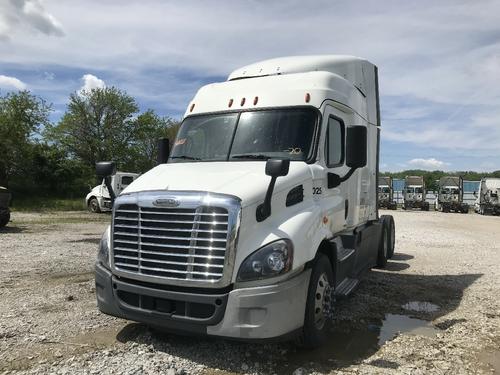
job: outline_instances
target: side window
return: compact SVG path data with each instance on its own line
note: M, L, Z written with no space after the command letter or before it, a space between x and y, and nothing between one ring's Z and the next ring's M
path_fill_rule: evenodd
M123 176L121 182L123 186L125 186L131 184L133 181L133 177L131 176Z
M345 128L343 123L336 119L330 116L328 123L327 133L326 138L326 161L328 167L332 167L342 165L344 161Z

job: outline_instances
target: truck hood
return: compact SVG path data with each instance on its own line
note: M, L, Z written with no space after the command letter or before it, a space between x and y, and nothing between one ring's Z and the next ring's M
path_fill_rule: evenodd
M175 191L202 191L232 195L241 199L242 207L250 205L263 200L271 178L265 174L265 161L239 161L237 162L191 162L162 164L152 169L138 178L123 191L121 195L135 192L156 190ZM274 191L275 194L295 186L312 177L311 171L306 162L291 162L288 175L277 179Z

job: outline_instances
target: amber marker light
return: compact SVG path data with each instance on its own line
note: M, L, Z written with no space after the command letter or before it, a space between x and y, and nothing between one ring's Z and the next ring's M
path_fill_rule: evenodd
M311 97L309 93L306 93L305 96L305 102L308 103L310 102Z

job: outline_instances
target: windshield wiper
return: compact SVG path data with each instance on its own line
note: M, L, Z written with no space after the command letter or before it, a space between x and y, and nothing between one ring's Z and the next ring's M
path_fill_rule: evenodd
M185 155L180 155L178 156L172 156L169 158L174 159L178 159L195 160L202 160L201 158Z
M267 160L271 158L271 156L263 154L239 154L235 155L232 155L231 158L248 159Z

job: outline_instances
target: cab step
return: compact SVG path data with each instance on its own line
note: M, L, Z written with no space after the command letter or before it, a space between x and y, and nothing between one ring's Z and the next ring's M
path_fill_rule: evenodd
M344 298L348 296L349 296L359 283L359 280L354 278L345 278L338 286L335 290L335 296L338 298Z

